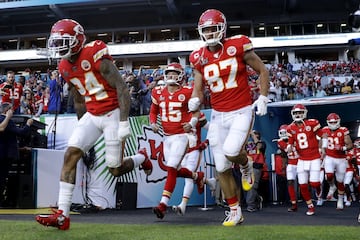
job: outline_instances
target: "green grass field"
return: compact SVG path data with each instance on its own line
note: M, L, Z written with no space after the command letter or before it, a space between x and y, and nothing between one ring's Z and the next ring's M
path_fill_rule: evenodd
M339 240L358 239L360 235L360 227L332 226L297 226L275 225L243 225L228 228L221 226L214 226L164 225L150 224L142 225L108 224L73 223L69 231L60 231L54 228L43 227L35 222L27 221L14 221L0 220L0 240L43 240L41 239L52 240L60 239L63 240L79 240L83 239L100 240L130 239L141 240L175 240L179 239L194 240L229 240L233 239L256 240L266 239L267 240L308 240L312 239L316 240L320 240L324 239L329 240Z

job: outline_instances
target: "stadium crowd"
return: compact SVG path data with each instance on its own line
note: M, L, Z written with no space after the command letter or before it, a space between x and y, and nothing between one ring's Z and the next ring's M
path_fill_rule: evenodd
M307 60L302 63L290 64L268 64L267 66L270 72L270 88L268 98L274 102L312 97L321 97L333 95L356 93L360 91L360 83L358 79L360 75L360 64L359 60L352 60L347 62L341 61L318 61L316 62ZM23 87L23 97L21 101L21 108L19 113L38 116L49 113L49 107L54 110L55 106L48 106L53 104L57 105L54 101L50 101L51 98L57 99L60 96L54 96L54 94L60 95L61 104L58 113L74 113L73 103L65 82L60 75L60 81L56 86L61 91L54 91L51 95L51 77L53 70L49 69L46 73L31 72L28 68L26 76L16 76L16 81L20 83ZM141 67L133 71L120 71L128 86L132 98L130 116L148 115L151 103L151 89L158 84L163 84L163 69L159 68L155 69L150 69ZM249 68L249 81L254 101L259 96L259 85L257 81L258 77L254 71ZM193 85L193 76L190 66L185 69L186 74L184 84L191 86ZM210 95L206 92L206 100L204 103L204 109L211 108L209 101ZM0 77L0 83L6 82L6 74Z

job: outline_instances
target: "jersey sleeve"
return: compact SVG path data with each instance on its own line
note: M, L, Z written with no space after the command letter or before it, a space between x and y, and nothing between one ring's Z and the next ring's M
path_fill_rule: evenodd
M89 51L89 54L91 54L90 59L92 59L92 60L95 65L94 67L97 69L100 69L101 60L106 59L108 59L112 61L113 59L109 53L108 47L107 46L103 41L97 40L86 45L85 48L91 48L91 51Z

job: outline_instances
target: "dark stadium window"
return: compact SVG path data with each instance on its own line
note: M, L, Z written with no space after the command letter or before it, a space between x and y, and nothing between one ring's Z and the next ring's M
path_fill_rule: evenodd
M303 25L301 24L291 24L290 27L290 31L291 29L290 35L303 35L304 33L303 29Z
M317 27L313 24L304 24L304 34L307 35L315 34L315 27Z

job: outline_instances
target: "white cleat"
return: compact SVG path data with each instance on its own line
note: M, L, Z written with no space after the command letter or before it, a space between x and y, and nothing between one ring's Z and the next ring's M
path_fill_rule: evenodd
M323 206L324 200L322 198L318 198L316 205L317 206Z
M235 210L225 211L226 218L225 219L222 224L224 226L230 227L235 226L242 223L244 220L240 207L236 207L238 208Z
M206 180L206 184L207 184L211 192L215 191L216 189L217 180L214 178L210 178Z
M336 209L339 210L343 210L344 208L344 196L342 195L338 195L337 205Z
M172 206L172 209L176 214L180 216L184 216L185 215L186 207L181 205L175 206L176 205Z

